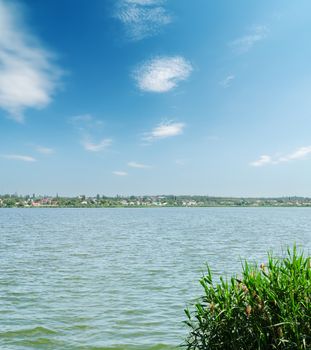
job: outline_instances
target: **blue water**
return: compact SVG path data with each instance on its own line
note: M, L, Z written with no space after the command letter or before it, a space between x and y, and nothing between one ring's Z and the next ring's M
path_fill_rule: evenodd
M181 344L188 331L182 323L184 319L183 308L201 294L201 288L198 282L207 261L216 275L238 273L241 259L262 262L266 260L266 251L272 249L278 254L288 245L296 243L310 253L311 247L311 208L168 208L148 209L0 209L0 349L8 350L41 349L82 349L126 349L157 350L172 349Z

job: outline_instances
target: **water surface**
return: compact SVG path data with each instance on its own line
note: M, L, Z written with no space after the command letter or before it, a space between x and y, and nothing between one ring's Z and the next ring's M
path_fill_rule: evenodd
M207 261L216 275L236 273L240 270L240 261L245 258L261 262L266 260L266 251L272 249L279 254L283 248L295 242L311 252L311 208L169 208L147 209L0 209L0 348L8 350L43 349L81 350L104 349L170 350L181 344L187 332L182 323L185 318L183 312L184 306L202 293L198 282Z

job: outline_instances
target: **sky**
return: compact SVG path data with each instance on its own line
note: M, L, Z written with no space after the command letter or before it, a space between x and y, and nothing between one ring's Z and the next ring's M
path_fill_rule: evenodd
M307 0L292 1L286 0L240 1L208 0L0 0L0 193L63 195L114 195L191 194L217 196L311 196L311 45L311 2Z

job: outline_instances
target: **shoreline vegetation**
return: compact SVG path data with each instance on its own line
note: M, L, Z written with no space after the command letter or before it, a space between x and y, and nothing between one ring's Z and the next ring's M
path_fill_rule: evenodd
M200 280L204 293L191 310L185 309L187 319L185 323L190 329L185 345L186 350L200 350L243 349L247 350L264 349L296 350L311 349L311 310L310 306L311 284L311 256L305 256L303 252L298 252L296 246L292 249L288 248L286 256L278 258L269 253L267 265L263 263L259 266L250 264L245 261L242 265L242 276L234 276L229 280L221 277L218 283L214 283L211 270L207 265L207 272Z
M74 197L48 196L34 195L36 194L23 196L15 194L0 195L0 208L130 208L144 208L149 207L153 208L162 207L254 207L311 207L311 198L307 197L294 197L264 198L226 197L196 196L179 196L169 195L147 196L118 196L112 197L97 195L93 197L89 197L82 195Z
M81 195L74 197L50 196L34 195L36 194L23 196L16 194L0 195L0 208L92 208L144 208L149 207L153 208L160 207L311 207L311 198L307 197L289 197L267 198L227 197L197 196L184 195L176 196L172 195L142 196L120 196L110 197L102 195L90 196Z

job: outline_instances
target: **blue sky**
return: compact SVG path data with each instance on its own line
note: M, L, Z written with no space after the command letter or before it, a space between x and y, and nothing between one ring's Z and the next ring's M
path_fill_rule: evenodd
M135 194L194 194L228 196L311 196L311 84L311 48L309 44L311 29L311 3L307 0L295 2L284 0L275 1L137 0L18 0L0 0L0 193L30 193L71 195L82 194L128 195Z

